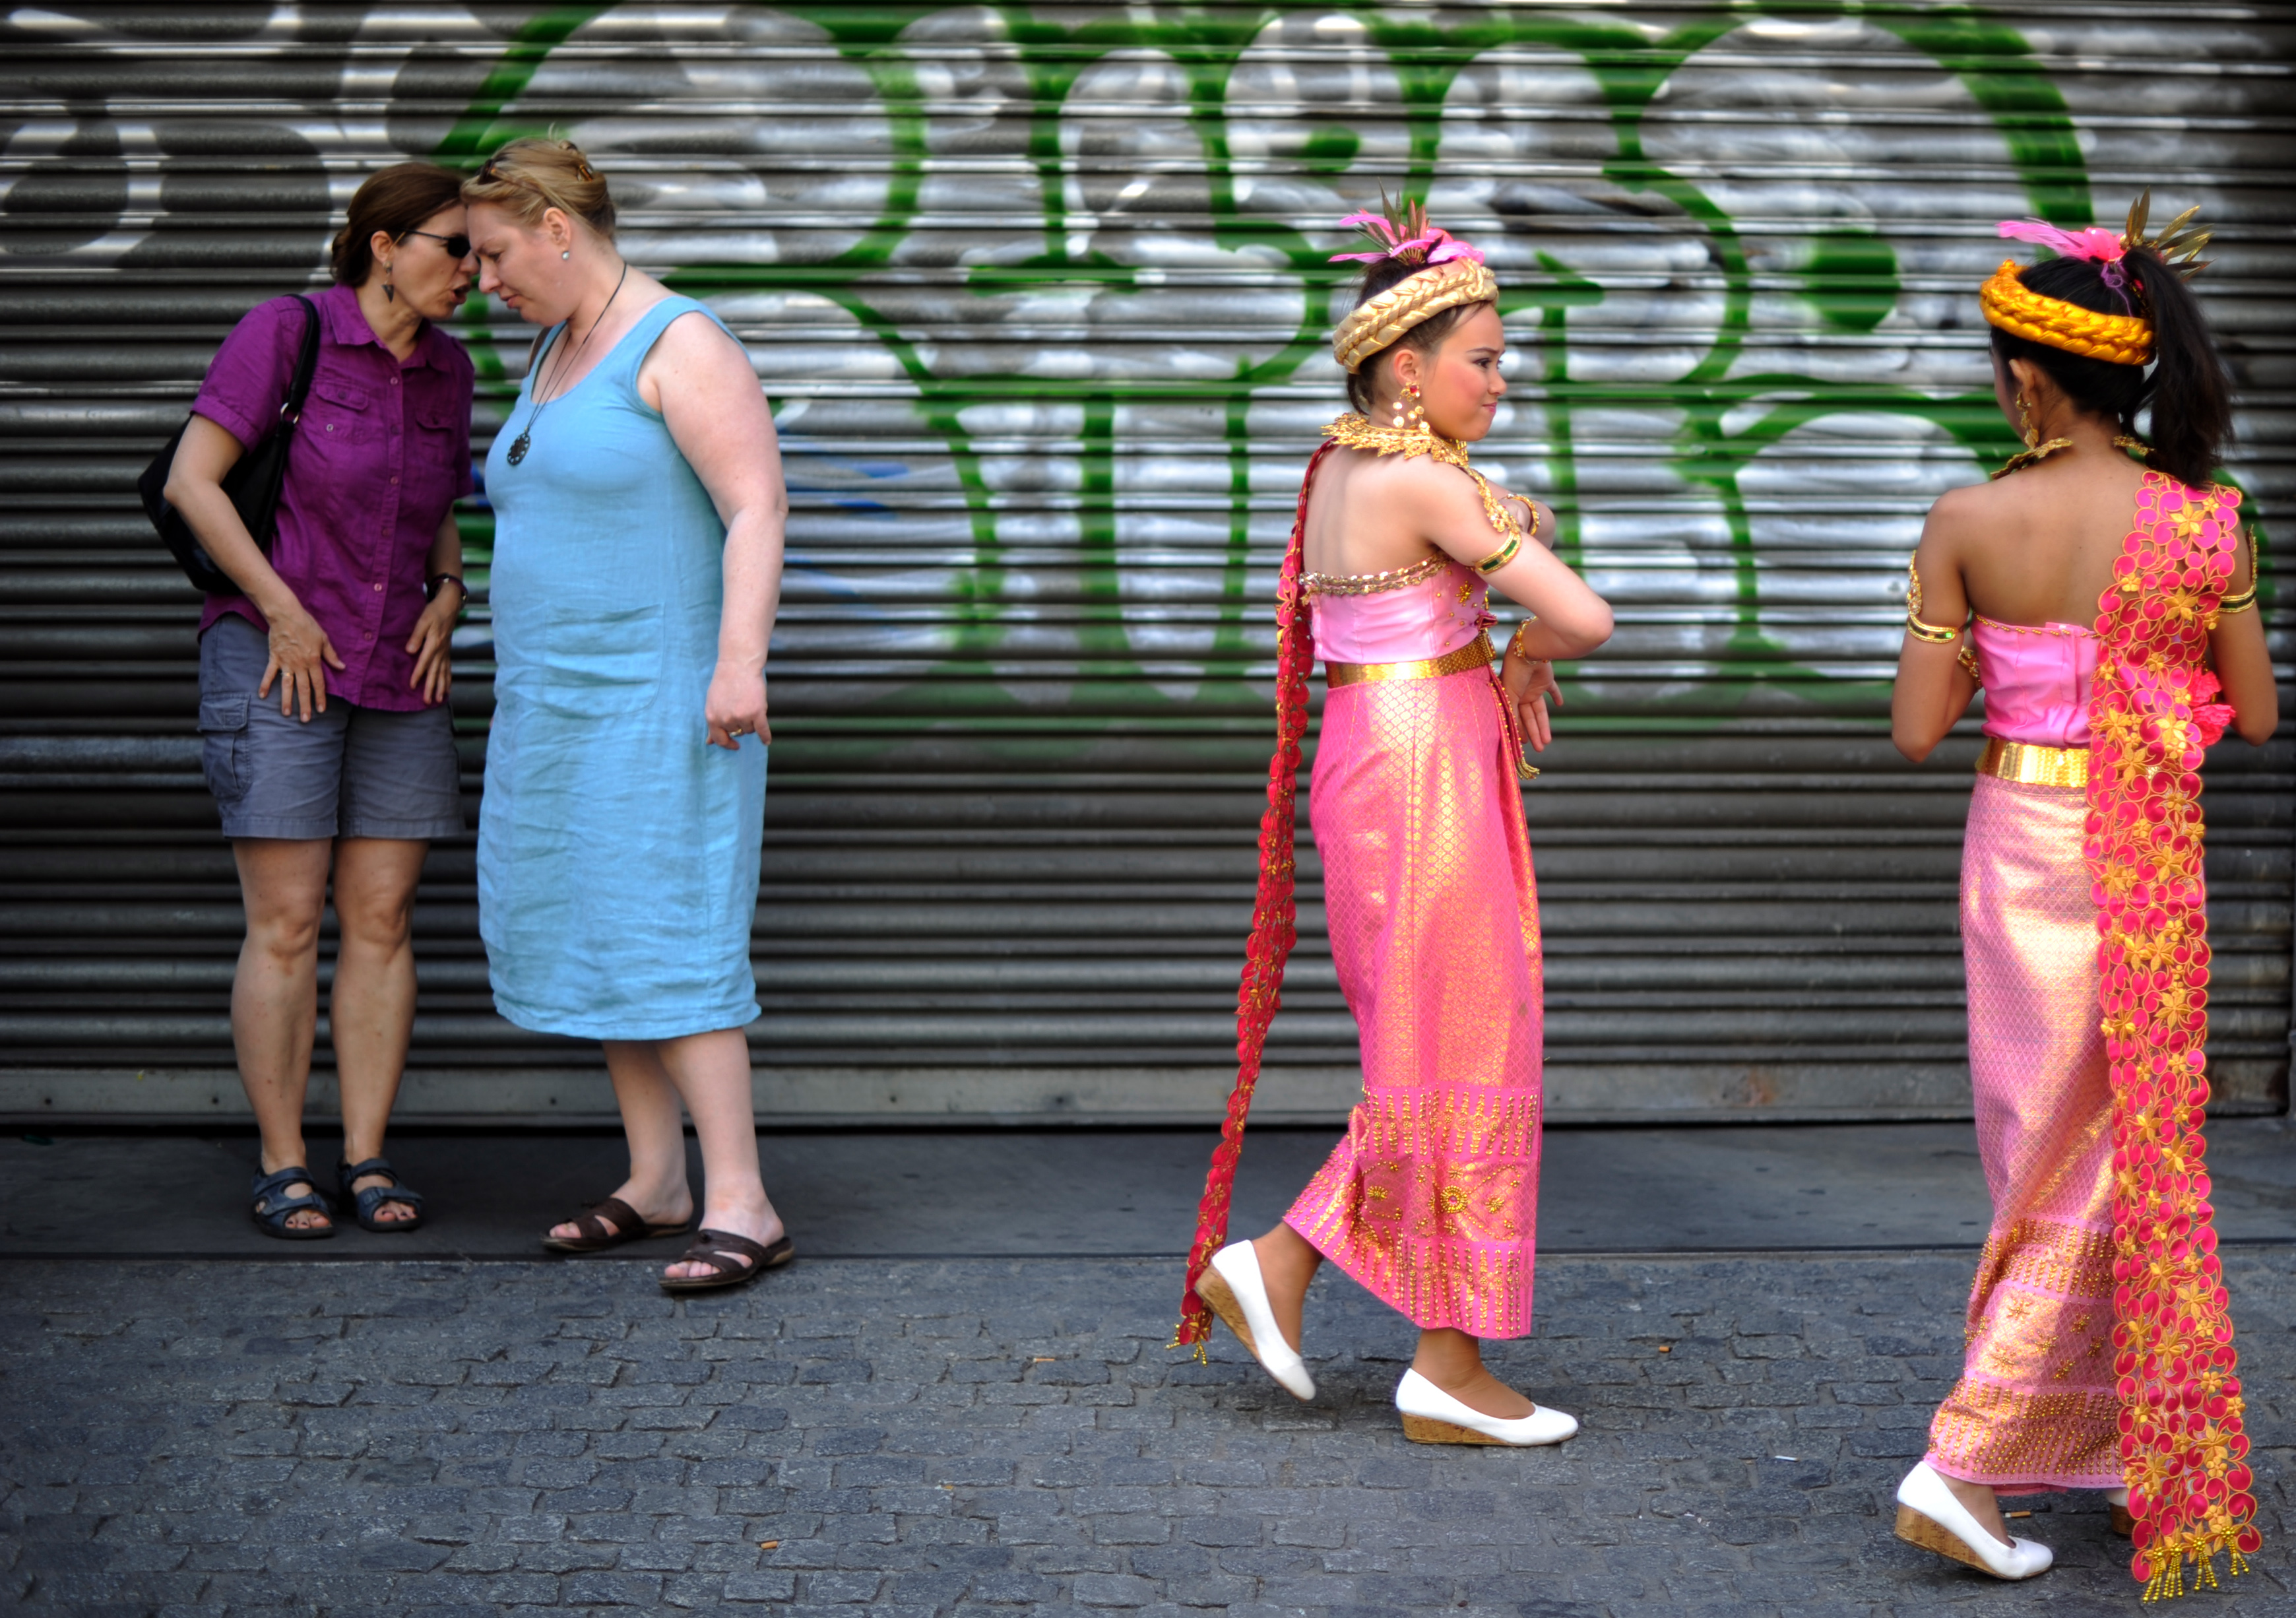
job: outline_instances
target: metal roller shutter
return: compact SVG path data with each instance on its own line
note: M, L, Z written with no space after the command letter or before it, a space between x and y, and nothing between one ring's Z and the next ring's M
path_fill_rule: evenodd
M0 21L0 1111L12 1115L216 1115L241 1109L225 1012L240 911L197 762L193 604L134 506L132 475L179 416L217 341L253 301L317 280L331 225L365 171L409 155L456 161L554 122L583 142L617 184L631 256L711 301L743 337L778 411L794 498L758 959L759 1105L774 1118L1209 1118L1224 1095L1269 720L1272 578L1313 430L1336 410L1331 221L1381 190L1426 194L1437 218L1487 247L1506 288L1515 391L1483 462L1557 505L1564 546L1620 609L1618 639L1572 678L1563 735L1528 795L1546 912L1554 1117L1908 1116L1966 1108L1954 883L1972 742L1909 770L1885 737L1903 566L1927 502L2009 448L1988 401L1973 287L2003 255L1997 218L2114 216L2141 185L2218 226L2206 292L2246 394L2235 472L2259 513L2288 498L2292 375L2287 7L1922 4L1345 6L109 5L58 4ZM2210 771L2216 1071L2226 1107L2284 1105L2290 999L2292 758L2286 738L2260 753L2227 743ZM423 994L403 1117L591 1117L611 1105L590 1051L510 1030L488 1003L467 839L433 851L417 924ZM1335 1118L1356 1093L1352 1031L1322 946L1314 861L1303 857L1304 940L1272 1051L1263 1117ZM473 308L482 440L503 415L529 333ZM490 694L484 606L463 634L455 702L474 795ZM2288 563L2267 549L2267 611L2279 656L2292 653Z

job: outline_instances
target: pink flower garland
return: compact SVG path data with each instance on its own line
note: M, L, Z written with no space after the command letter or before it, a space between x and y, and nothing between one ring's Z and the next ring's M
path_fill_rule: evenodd
M2122 1466L2136 1523L2132 1569L2149 1599L2184 1593L2185 1563L2196 1564L2193 1586L2216 1583L2213 1559L2222 1550L2235 1574L2260 1545L2234 1336L2217 1249L2203 1134L2208 968L2199 766L2231 716L2205 663L2209 630L2234 564L2238 491L2194 489L2150 472L2095 627L2105 645L2089 709L2093 735L2085 849L2098 911L2100 992L2113 1096L2115 1344Z

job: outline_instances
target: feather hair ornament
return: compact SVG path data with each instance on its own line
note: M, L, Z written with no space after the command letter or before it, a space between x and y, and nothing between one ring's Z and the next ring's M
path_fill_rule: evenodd
M1397 211L1382 192L1381 212L1359 211L1340 220L1341 227L1358 227L1376 244L1374 251L1332 254L1331 261L1376 262L1391 259L1423 268L1462 259L1484 263L1482 251L1430 224L1423 203L1408 199L1403 206L1399 223L1392 216Z

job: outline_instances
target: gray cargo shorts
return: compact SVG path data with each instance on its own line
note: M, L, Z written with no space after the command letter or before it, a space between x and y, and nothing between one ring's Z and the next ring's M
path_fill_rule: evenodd
M360 707L335 696L307 722L280 712L278 683L266 700L256 694L268 660L267 637L246 620L227 614L207 629L200 642L200 719L204 776L219 806L226 837L314 840L355 837L426 841L459 835L464 829L451 717L447 705L405 712Z

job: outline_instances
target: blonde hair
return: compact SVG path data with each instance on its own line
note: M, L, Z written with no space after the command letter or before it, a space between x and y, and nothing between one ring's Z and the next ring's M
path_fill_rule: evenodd
M523 136L506 143L460 188L466 203L483 203L503 209L529 229L537 227L548 209L556 208L570 218L583 221L611 242L615 234L615 209L604 178L594 171L578 147L570 140Z

